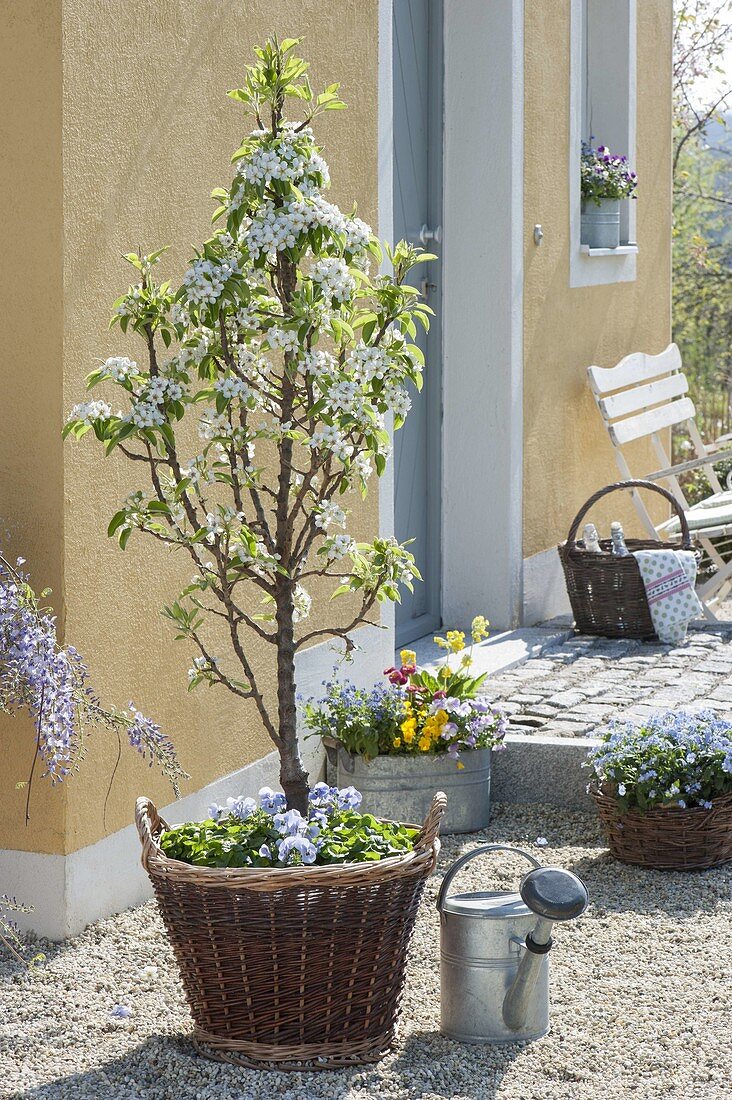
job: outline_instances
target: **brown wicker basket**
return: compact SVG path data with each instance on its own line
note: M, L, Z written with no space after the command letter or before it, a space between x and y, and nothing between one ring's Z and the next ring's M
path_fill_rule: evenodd
M596 791L591 791L597 804L611 854L621 862L661 870L700 870L718 866L732 861L732 794L715 799L712 808L707 810L699 806L683 809L677 806L652 809L642 813L635 811L620 813L615 797Z
M580 633L617 638L652 639L655 635L643 581L633 551L643 549L692 549L692 541L685 515L674 496L665 489L649 481L629 480L605 487L591 496L572 522L566 541L558 547L576 627ZM582 541L576 541L578 530L590 508L602 497L618 489L644 488L660 494L671 504L680 520L682 536L680 542L645 539L625 539L631 555L616 558L610 551L612 544L610 539L599 540L603 553L587 551Z
M436 794L412 853L375 862L311 867L232 869L197 867L166 857L159 845L160 834L168 827L150 800L141 797L136 804L136 822L142 845L142 863L149 876L175 953L195 1025L194 1041L201 1054L248 1067L297 1070L336 1068L379 1060L393 1043L405 973L407 951L425 881L434 869L439 848L438 828L446 807L445 794Z

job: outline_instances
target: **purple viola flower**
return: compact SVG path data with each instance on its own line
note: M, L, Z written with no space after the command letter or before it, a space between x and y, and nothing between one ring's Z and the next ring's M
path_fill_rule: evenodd
M280 862L286 865L288 863L293 852L299 853L304 864L311 864L315 862L317 855L317 851L315 846L312 841L302 836L294 835L290 835L277 842L278 856Z
M273 815L286 811L286 798L284 794L280 792L275 792L271 787L262 787L258 793L260 808Z
M272 856L270 847L265 843L263 843L260 848L258 854L262 858L271 860Z
M350 786L337 791L337 802L339 809L346 810L358 810L362 802L362 795L354 786Z
M292 809L284 813L276 814L273 819L274 826L279 831L281 835L294 837L305 833L309 824L297 809Z
M109 1013L111 1017L119 1019L129 1019L132 1015L132 1010L129 1006L122 1004L116 1004Z
M242 821L247 820L257 808L256 801L250 797L240 796L236 798L232 797L227 798L226 805L228 813Z

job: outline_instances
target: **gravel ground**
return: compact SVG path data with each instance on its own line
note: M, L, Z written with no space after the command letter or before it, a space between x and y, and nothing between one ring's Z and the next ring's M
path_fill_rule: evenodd
M30 974L3 958L0 967L0 1096L44 1100L235 1100L264 1097L294 1100L394 1098L398 1100L659 1100L668 1097L707 1100L729 1097L732 1054L729 936L732 867L701 873L642 872L613 862L604 848L594 816L537 806L499 806L487 833L445 840L438 874L430 881L415 935L398 1046L379 1066L322 1074L258 1073L210 1062L192 1054L187 1039L191 1026L170 950L153 903L92 926L78 938L58 946L43 945L49 961ZM588 885L592 905L580 920L557 930L552 958L552 1029L547 1037L531 1044L476 1048L451 1042L439 1034L438 918L433 906L441 872L459 853L486 839L523 844L544 860L576 870ZM502 864L478 859L462 873L462 882L475 888L510 888L522 863L504 855ZM133 1009L130 1020L112 1020L110 1010L119 1002ZM538 837L547 837L548 846L535 846Z

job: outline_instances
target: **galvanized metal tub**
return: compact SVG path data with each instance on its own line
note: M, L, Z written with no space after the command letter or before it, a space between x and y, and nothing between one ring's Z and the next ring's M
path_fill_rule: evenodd
M608 248L613 249L619 247L620 241L620 205L619 200L611 200L605 199L600 201L599 205L592 202L583 202L581 214L581 243L593 248Z
M447 796L447 811L440 830L443 835L478 831L487 827L490 817L491 748L462 751L460 758L465 768L459 769L455 761L446 756L422 755L413 757L394 755L379 756L367 762L363 757L352 755L339 746L329 748L329 780L340 787L354 785L363 795L362 810L386 819L401 821L422 821L436 791L443 790Z

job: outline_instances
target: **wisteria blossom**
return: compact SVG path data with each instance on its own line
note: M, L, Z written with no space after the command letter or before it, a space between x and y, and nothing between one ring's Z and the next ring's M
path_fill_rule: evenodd
M422 354L415 341L416 326L428 327L431 311L411 284L414 266L436 258L405 242L383 249L363 220L326 200L330 176L312 127L324 112L343 108L335 83L316 96L307 78L307 64L294 56L295 41L270 41L259 51L242 87L228 94L251 111L257 123L234 153L231 182L215 191L214 233L195 252L178 288L156 278L165 250L126 256L135 273L134 283L115 303L112 325L142 338L129 357L120 351L87 376L88 387L116 388L117 399L88 401L73 408L64 433L76 438L92 433L108 452L125 455L150 484L132 489L108 525L123 549L134 532L189 555L195 577L164 612L193 650L189 688L204 682L225 686L243 700L251 700L282 757L281 781L292 807L305 811L308 783L297 746L294 663L297 649L327 636L339 637L349 653L355 626L378 621L378 602L395 599L419 577L411 552L391 537L366 541L347 530L352 494L365 494L371 473L383 474L391 450L390 427L400 428L422 383ZM348 613L313 622L313 593L322 591L324 578L335 592L353 594ZM271 698L259 681L251 641L277 650L277 698ZM214 616L221 617L232 646L222 660L212 660L208 631ZM285 118L284 105L295 107L302 117ZM385 253L391 274L380 272Z
M13 566L0 555L0 710L7 712L26 711L32 719L35 727L36 749L31 780L38 760L43 774L55 782L63 780L78 766L87 726L101 726L124 737L151 764L159 766L178 792L178 781L185 776L177 760L173 745L152 720L146 717L130 702L127 712L104 709L89 685L87 669L80 654L70 644L63 647L58 643L55 619L49 611L42 609L22 568L22 558Z

